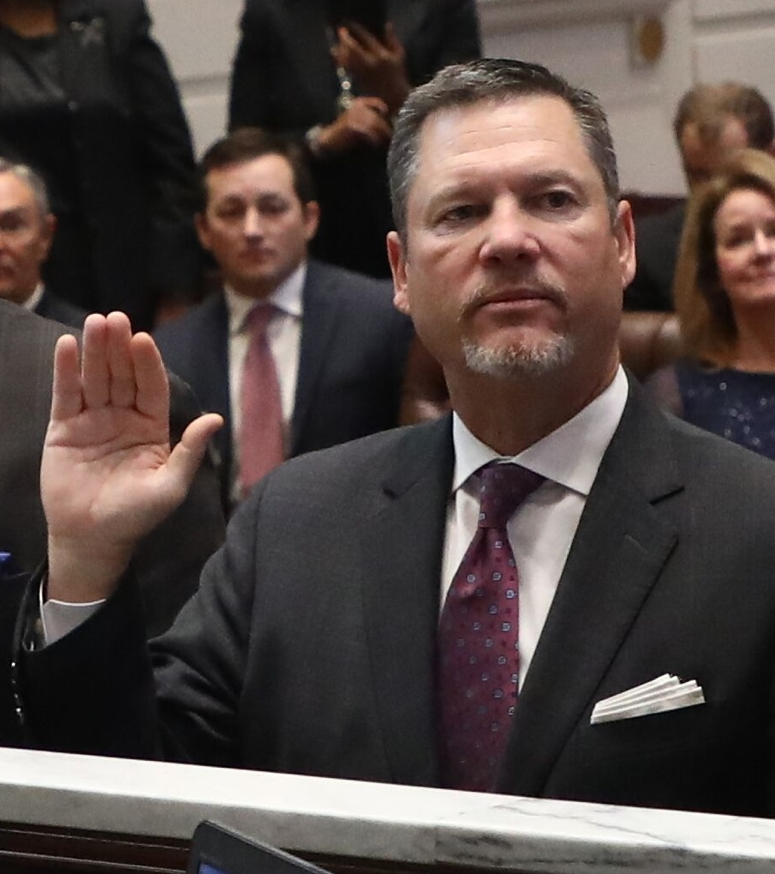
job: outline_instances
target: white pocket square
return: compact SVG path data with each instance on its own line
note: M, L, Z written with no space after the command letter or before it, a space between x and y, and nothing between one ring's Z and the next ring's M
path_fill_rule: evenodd
M590 722L596 724L633 718L703 704L705 700L702 688L693 680L683 682L673 675L665 674L655 679L598 702L593 709Z

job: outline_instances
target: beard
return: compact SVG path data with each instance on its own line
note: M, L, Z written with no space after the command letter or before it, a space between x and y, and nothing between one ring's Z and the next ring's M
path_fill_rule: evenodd
M568 336L556 334L550 337L542 337L539 341L531 342L527 340L518 344L494 348L485 347L470 341L464 341L463 349L467 367L474 373L507 379L522 376L539 376L548 374L567 366L573 358L575 350L574 339Z
M523 376L539 376L551 373L568 365L575 355L575 339L565 334L540 332L526 325L521 331L521 339L507 345L488 347L471 340L463 339L463 349L466 365L474 373L507 379ZM565 313L568 307L568 297L565 289L558 285L544 280L539 280L529 283L533 288L555 303ZM483 303L496 296L499 290L497 284L479 286L463 306L461 313L461 321Z

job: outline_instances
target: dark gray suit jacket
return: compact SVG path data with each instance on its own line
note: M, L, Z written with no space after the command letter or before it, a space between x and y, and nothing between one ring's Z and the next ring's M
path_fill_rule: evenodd
M268 476L233 518L225 547L205 569L202 585L171 631L152 645L158 703L135 609L131 581L99 613L61 642L23 660L29 721L44 746L127 755L160 755L213 764L422 785L436 785L435 643L442 547L453 460L448 418L294 459ZM520 698L499 786L505 793L754 815L775 814L773 742L775 690L775 464L655 410L634 389L591 491ZM703 686L706 705L601 725L589 725L594 703L668 672Z
M391 284L310 260L303 292L303 312L297 383L291 427L290 455L325 448L397 425L401 388L408 347L414 332L410 320L393 308ZM233 461L228 349L228 312L222 293L217 293L176 321L164 324L154 334L166 365L190 385L203 409L223 414L226 423L214 439L221 458L223 506L227 506Z

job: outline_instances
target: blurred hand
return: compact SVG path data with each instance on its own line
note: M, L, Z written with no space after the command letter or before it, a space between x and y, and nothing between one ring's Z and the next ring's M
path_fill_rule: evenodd
M374 97L356 97L352 102L348 109L338 116L336 120L321 131L319 138L319 147L323 153L338 154L368 145L375 146L386 145L391 138L392 129L388 119L388 107L381 99Z
M169 446L169 386L161 357L150 335L142 333L132 336L128 318L120 312L108 316L90 315L85 322L80 363L76 338L67 335L59 339L55 353L52 411L44 448L41 470L41 491L49 532L49 562L48 597L71 602L93 601L108 597L130 560L136 544L184 500L211 436L223 422L220 416L208 413L191 423L172 452Z
M410 90L410 85L406 73L404 48L396 36L392 24L387 23L383 42L359 24L353 23L348 27L340 27L337 32L338 42L333 50L335 62L346 69L361 92L381 98L387 106L389 116L393 115L399 110Z

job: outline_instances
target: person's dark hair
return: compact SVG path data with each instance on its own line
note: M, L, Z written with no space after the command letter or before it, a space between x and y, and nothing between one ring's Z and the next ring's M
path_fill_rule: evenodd
M615 220L620 192L615 152L607 118L597 97L588 91L571 86L566 80L540 65L508 59L481 59L467 63L449 66L437 73L432 80L412 91L398 114L388 156L388 168L395 225L400 235L405 238L408 195L418 169L420 135L425 121L435 113L482 102L505 103L522 97L537 96L555 96L565 101L573 112L585 141L590 157L600 172L607 197L611 221Z
M673 121L673 128L676 139L680 141L681 136L687 124L695 124L701 141L712 145L716 143L730 117L739 120L746 131L749 147L766 150L771 147L775 138L775 126L771 105L756 88L738 82L724 82L716 84L699 84L687 92L679 102Z
M674 298L681 328L681 334L686 354L705 363L721 366L729 365L733 357L738 337L736 321L726 290L722 287L717 266L714 220L719 209L729 194L740 189L751 189L762 193L775 203L775 159L764 151L753 149L741 149L714 178L705 184L690 198L680 246L674 284Z
M254 127L242 127L234 130L211 145L201 158L198 169L199 181L199 210L206 209L208 194L206 183L206 177L211 171L251 161L266 155L275 154L285 158L292 169L294 190L303 205L315 200L316 196L312 176L302 147L285 137Z

